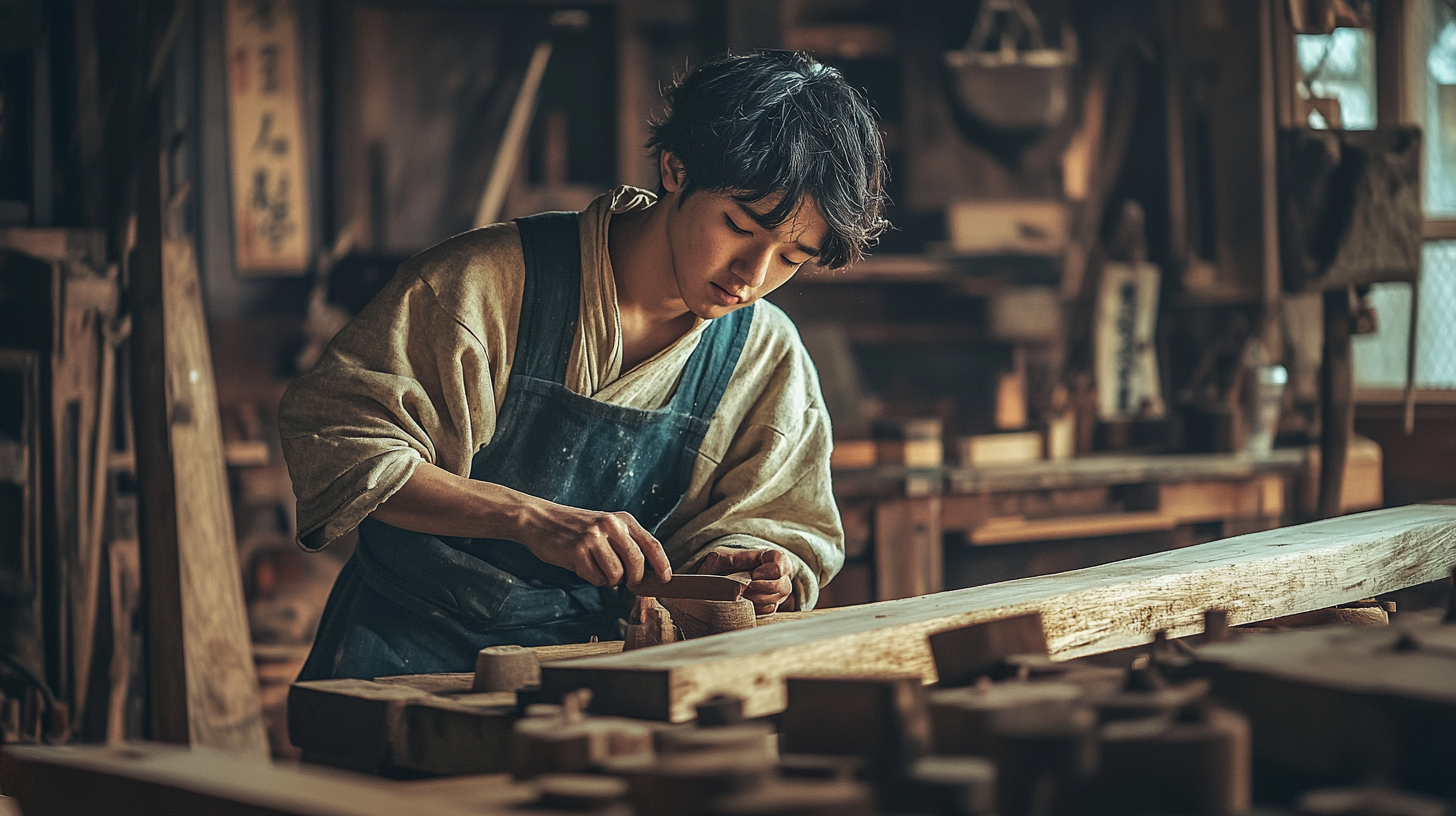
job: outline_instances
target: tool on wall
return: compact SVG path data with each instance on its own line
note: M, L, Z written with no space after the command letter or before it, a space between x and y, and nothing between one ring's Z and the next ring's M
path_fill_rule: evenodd
M1062 26L1060 49L1047 47L1040 21L1024 0L983 0L969 39L961 50L945 52L945 63L950 72L951 106L968 138L981 144L1003 161L1011 164L1020 153L1062 122L1071 107L1073 72L1078 60L1077 40L1070 26Z

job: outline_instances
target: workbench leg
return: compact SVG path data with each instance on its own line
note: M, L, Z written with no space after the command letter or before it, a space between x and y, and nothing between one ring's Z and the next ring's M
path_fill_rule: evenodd
M1345 289L1324 292L1324 341L1321 374L1321 468L1319 475L1319 501L1317 513L1318 518L1330 518L1341 514L1345 471L1350 438L1353 433L1353 370L1352 366L1350 296Z
M918 596L944 589L941 514L941 496L887 499L878 504L875 511L874 544L877 600L888 600Z

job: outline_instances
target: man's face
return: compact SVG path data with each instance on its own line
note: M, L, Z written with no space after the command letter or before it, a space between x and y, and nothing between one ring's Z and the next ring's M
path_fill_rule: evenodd
M761 227L751 215L769 212L778 201L777 194L751 204L740 202L725 194L698 190L682 200L678 178L664 179L666 191L678 194L665 204L669 207L668 240L679 293L689 310L703 319L717 318L756 301L788 281L803 264L813 261L830 232L812 200L806 195L793 215L772 231Z

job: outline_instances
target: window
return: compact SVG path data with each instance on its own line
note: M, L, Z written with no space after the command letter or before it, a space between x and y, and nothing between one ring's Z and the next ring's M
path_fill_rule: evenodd
M1408 5L1407 45L1415 51L1408 60L1416 87L1407 89L1416 120L1422 125L1425 150L1423 180L1428 240L1423 251L1416 344L1415 386L1426 390L1456 390L1456 228L1456 222L1456 174L1456 21L1444 0L1418 0ZM1403 282L1373 285L1368 299L1378 315L1378 332L1353 338L1354 383L1358 389L1393 389L1405 386L1412 285ZM1298 48L1301 64L1304 58L1302 43Z
M1296 35L1296 57L1302 77L1298 89L1301 96L1337 100L1341 127L1352 130L1369 130L1375 127L1375 82L1372 35L1367 29L1340 28L1327 35ZM1309 126L1321 129L1331 126L1317 109L1309 111Z

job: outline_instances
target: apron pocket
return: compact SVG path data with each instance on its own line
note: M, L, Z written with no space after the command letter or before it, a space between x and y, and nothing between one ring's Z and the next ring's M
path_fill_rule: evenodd
M359 545L356 553L365 581L372 589L417 614L463 624L468 628L488 628L493 624L515 588L516 580L508 573L432 535L408 531L369 519L361 524Z

